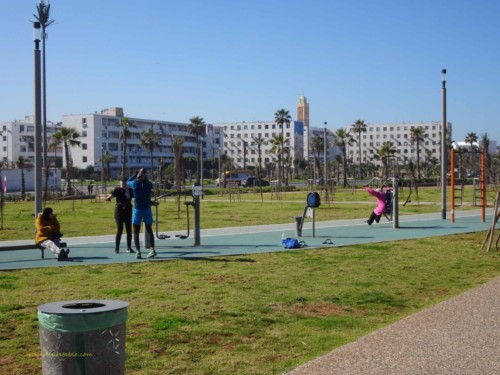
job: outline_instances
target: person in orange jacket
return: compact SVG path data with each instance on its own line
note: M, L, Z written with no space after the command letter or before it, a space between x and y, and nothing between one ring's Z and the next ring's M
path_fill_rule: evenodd
M60 241L62 234L60 231L60 225L52 208L46 207L43 212L38 214L36 221L36 236L35 243L40 246L53 252L57 257L57 261L68 260L69 249L65 250L60 247Z

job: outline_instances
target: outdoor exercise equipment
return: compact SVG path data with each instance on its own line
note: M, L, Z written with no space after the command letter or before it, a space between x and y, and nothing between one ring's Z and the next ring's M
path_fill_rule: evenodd
M381 188L385 186L391 188L386 190L385 205L385 209L384 216L387 220L393 224L393 229L399 228L399 179L395 177L385 179L381 179L377 177L373 177L366 185L370 185L373 181L377 181L377 187ZM409 199L404 203L408 203Z
M194 246L200 246L200 207L199 200L195 198L202 195L202 187L197 185L193 185L193 189L177 192L171 192L155 197L155 202L162 198L165 198L171 196L189 196L193 197L193 200L183 202L186 208L186 234L177 234L173 237L180 239L186 239L190 237L190 222L189 207L192 207L194 211ZM156 213L156 238L160 240L165 240L171 238L171 236L166 234L160 234L158 226L159 222L159 212L158 205L155 205ZM147 232L145 232L145 243L148 247L150 243Z
M477 152L473 151L471 153L481 153L481 179L480 183L481 199L481 214L482 222L485 223L486 197L486 179L485 170L486 150L482 150ZM451 149L450 156L450 172L451 186L450 186L452 194L451 195L451 204L450 221L453 222L455 221L455 182L455 149L456 145L455 143Z
M192 206L195 210L195 205L194 200L190 201L185 201L184 204L186 207L186 234L176 234L175 237L184 240L190 237L190 232L189 208L189 207ZM193 192L189 191L182 191L178 192L174 192L160 195L154 199L157 201L162 198L174 196L193 196ZM164 234L159 233L158 224L159 223L158 216L158 205L156 205L156 237L160 240L165 240L171 237L170 235Z
M315 236L315 213L314 209L320 206L321 202L320 201L320 197L319 193L315 192L309 192L306 199L306 204L304 208L303 214L300 216L295 216L296 224L296 236L301 238L302 234L303 223L306 217L310 217L312 220L312 233L313 239Z

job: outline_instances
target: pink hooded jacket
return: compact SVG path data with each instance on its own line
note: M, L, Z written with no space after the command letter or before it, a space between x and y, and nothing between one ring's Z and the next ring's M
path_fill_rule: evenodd
M374 210L375 215L380 215L384 213L386 209L385 199L386 195L386 193L382 191L378 191L371 188L365 185L365 189L370 195L374 196L377 200L377 206Z

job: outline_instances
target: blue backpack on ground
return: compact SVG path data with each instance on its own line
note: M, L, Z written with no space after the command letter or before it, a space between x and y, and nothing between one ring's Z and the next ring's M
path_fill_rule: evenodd
M302 248L306 246L305 242L303 241L298 241L297 239L293 238L287 238L282 240L282 243L286 249L293 249Z

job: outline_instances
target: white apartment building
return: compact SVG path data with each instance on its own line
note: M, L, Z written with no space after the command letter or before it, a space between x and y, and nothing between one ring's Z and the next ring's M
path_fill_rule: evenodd
M272 144L271 139L282 132L281 126L272 121L266 121L225 123L216 123L213 127L220 128L224 135L224 140L222 150L232 162L231 169L244 169L250 166L258 167L258 149L254 142L254 138L263 138L265 141L261 148L262 156L262 168L267 163L273 163L277 162L277 156L271 153ZM304 157L304 149L303 145L304 137L304 126L302 122L298 121L292 121L288 124L284 124L283 132L284 138L289 140L288 144L293 159L300 159Z
M409 122L407 123L381 124L367 124L367 133L361 133L361 159L361 163L365 163L370 162L376 165L382 165L381 161L374 158L378 151L382 146L384 142L390 141L398 151L396 158L399 164L401 165L410 160L416 162L417 153L416 144L411 142L411 136L410 129L414 127L421 127L424 131L424 141L420 143L420 160L433 159L440 161L441 149L440 151L442 122ZM347 154L350 161L356 164L360 163L359 156L359 151L357 141L358 135L352 131L352 127L350 125L347 130L356 141L347 150ZM449 143L452 138L452 125L448 121L447 126L447 136Z
M34 120L33 116L25 116L24 120L16 120L8 122L0 122L0 160L10 167L11 169L20 156L29 161L27 164L34 164L35 148L35 141ZM62 146L55 148L48 148L47 153L48 166L51 168L62 168ZM57 131L61 123L55 123L48 120L47 127L47 137L49 138L53 133Z
M105 109L98 113L78 115L63 115L62 122L64 127L73 128L80 133L81 146L71 148L73 165L82 168L93 166L94 170L101 171L101 156L107 150L115 159L110 165L112 179L119 177L122 163L122 143L120 139L121 121L124 117L123 108L115 107L113 108ZM134 127L128 127L131 135L127 140L127 169L132 170L139 168L149 169L151 162L151 155L149 151L144 149L139 146L141 134L150 128L160 135L161 148L153 151L153 165L156 169L161 161L168 164L175 162L171 143L174 137L184 137L183 153L184 157L196 157L196 138L188 132L188 124L174 122L136 118L127 116ZM203 138L203 159L217 157L223 134L220 130L208 123L206 134Z

